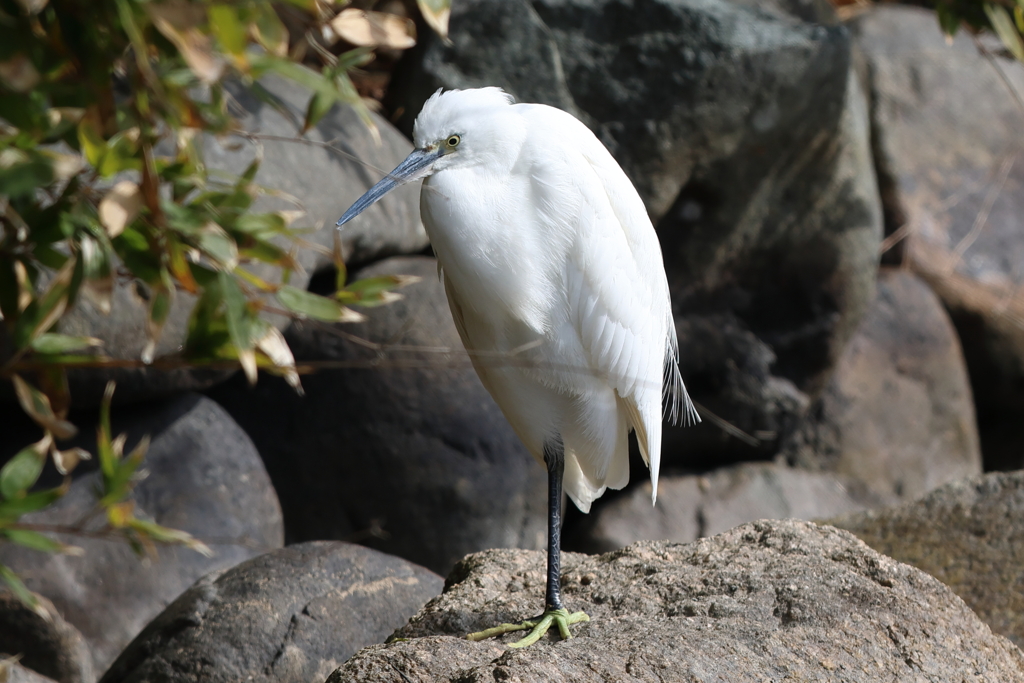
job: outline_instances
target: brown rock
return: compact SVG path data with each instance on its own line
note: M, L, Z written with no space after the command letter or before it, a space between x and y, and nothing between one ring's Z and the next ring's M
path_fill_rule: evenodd
M834 519L828 522L851 531L877 551L922 569L952 588L995 632L1006 636L1018 645L1024 645L1024 472L988 474L947 485L918 500L898 507L854 514Z
M941 485L981 473L981 455L968 376L956 332L937 297L922 280L902 269L881 269L875 301L843 354L836 372L809 417L787 444L785 452L790 461L811 468L823 468L863 483L883 497L913 499Z
M563 593L569 610L586 609L592 620L577 627L571 641L546 639L524 650L505 650L500 642L473 643L462 638L466 632L535 614L543 598L544 555L539 552L494 550L467 557L450 575L444 592L395 635L411 639L365 648L332 674L328 682L497 681L655 681L667 683L678 681L853 681L1024 682L1024 654L1003 637L995 635L948 588L929 575L874 552L845 531L789 520L749 523L721 535L685 545L646 541L603 556L564 555Z
M872 118L879 176L890 232L901 227L908 235L903 256L912 268L923 276L941 297L960 332L983 427L982 440L988 441L988 422L997 430L1002 422L1013 421L1015 438L1008 434L992 441L992 446L1017 444L1024 436L1024 255L1024 236L1020 218L1024 213L1024 159L1019 154L1022 120L1021 106L1003 78L1019 93L1024 91L1024 69L1018 61L995 56L990 64L964 30L948 45L938 29L934 13L914 8L881 6L854 24L864 54L873 94ZM1024 454L1012 447L999 467L1014 468L1024 466ZM997 455L986 443L984 449L992 467Z

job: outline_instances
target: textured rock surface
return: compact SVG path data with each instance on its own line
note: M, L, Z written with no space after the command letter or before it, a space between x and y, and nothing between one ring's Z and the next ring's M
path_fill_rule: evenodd
M979 53L970 37L962 31L949 46L935 26L935 14L914 8L880 7L857 20L855 33L864 53L873 95L872 120L875 132L876 156L890 231L903 227L909 234L903 254L910 266L928 280L950 311L961 336L978 407L983 447L991 466L1012 469L1024 466L1019 444L1024 437L1024 277L1024 235L1019 218L1024 212L1024 162L1018 154L1022 118L1019 104L1000 75L1000 70L1018 93L1024 92L1024 67L1014 60L995 57L995 66Z
M812 472L774 463L748 463L720 469L706 475L670 475L661 477L657 505L651 506L651 486L649 481L595 509L572 533L566 532L564 546L574 550L595 553L612 551L640 540L662 540L685 543L723 532L740 524L756 520L793 518L809 520L863 510L889 501L866 490L864 486L830 473Z
M995 632L1006 636L1019 646L1024 644L1024 472L988 474L949 484L916 501L898 507L872 511L833 519L828 522L849 530L880 552L924 570L952 588Z
M290 285L304 288L315 269L331 262L330 253L334 243L334 223L347 207L412 150L411 144L386 120L373 115L382 140L379 146L351 108L336 106L301 141L299 135L310 92L289 81L270 76L261 81L266 89L278 97L293 117L292 121L239 85L230 86L232 100L246 113L239 117L241 129L255 136L252 141L229 137L221 143L211 138L204 140L204 162L213 173L241 174L259 153L264 158L254 182L270 192L254 202L254 211L301 210L306 212L292 226L303 231L303 239L321 248L299 248L295 257L301 268L291 274ZM412 185L395 191L365 212L360 221L340 234L346 260L354 266L395 254L420 252L428 243L419 216L419 186ZM103 351L112 358L137 360L147 342L145 326L147 304L131 282L115 286L111 315L104 315L84 299L60 321L60 332L97 337L104 341ZM145 368L72 372L69 379L77 407L97 406L108 378L118 380L117 402L145 400L178 391L202 389L228 376L225 372L193 369L165 372ZM187 337L188 320L196 298L179 291L156 349L156 357L177 353ZM259 262L248 265L249 270L273 283L280 280L280 271Z
M297 323L285 333L297 359L337 361L343 368L318 372L304 377L305 397L299 397L281 381L264 378L251 391L240 377L210 394L224 405L255 441L282 501L288 542L318 539L356 540L444 573L465 554L492 547L543 547L546 473L528 454L480 382L466 356L454 326L433 258L390 258L358 273L357 277L396 273L419 275L423 280L402 290L405 300L374 310L365 324L336 326ZM346 339L347 334L391 347L378 356L378 351ZM375 536L368 532L379 527L385 532Z
M12 595L0 592L0 662L6 657L16 657L20 665L50 679L63 683L91 683L94 679L91 657L80 633L62 618L52 604L43 597L39 601L49 615L45 619ZM10 674L4 680L0 663L0 680L6 683L19 680L19 674Z
M266 472L249 438L217 404L198 395L186 395L154 404L114 410L113 433L128 432L127 453L144 433L153 437L144 465L150 476L135 488L136 513L169 527L184 530L209 543L215 554L210 559L184 547L160 547L158 559L144 564L125 543L71 536L63 539L84 549L83 556L50 555L10 545L0 546L0 562L20 573L29 587L53 601L59 613L82 633L92 654L95 672L102 672L142 627L199 577L281 545L284 536L280 508ZM82 473L66 496L51 509L23 517L25 522L74 525L94 507L98 473ZM95 431L82 420L76 421L84 435ZM95 453L94 444L84 443Z
M912 500L945 483L981 473L981 456L969 379L956 332L938 298L922 280L906 270L884 269L880 273L876 298L842 357L836 371L808 419L785 449L788 458L806 467L827 469L864 483L883 496L897 496Z
M549 103L577 113L608 146L638 188L659 228L679 326L684 376L698 401L749 434L759 433L765 444L758 451L728 439L709 423L684 434L668 430L665 461L705 467L722 458L741 459L770 456L776 449L776 438L800 417L823 384L871 297L882 219L869 145L867 105L857 80L850 77L850 40L825 1L746 2L667 0L574 2L566 0L468 0L453 5L451 47L427 37L404 79L399 74L392 86L396 106L404 106L406 127L434 88L503 85L520 100Z
M140 683L144 681L186 682L271 681L278 683L307 683L321 680L360 648L383 640L442 589L442 578L418 566L359 546L334 542L314 542L287 547L202 578L148 625L101 679L101 683Z
M847 533L793 520L755 523L688 545L645 542L602 556L566 555L563 561L563 589L569 609L586 609L592 621L575 628L576 637L567 641L546 640L523 650L508 650L499 642L472 643L461 638L463 633L536 613L543 599L543 553L497 550L470 556L453 571L442 594L396 634L412 640L367 647L335 672L328 681L574 681L782 681L1024 681L1024 654L1006 639L995 634L943 584L923 572L876 553Z

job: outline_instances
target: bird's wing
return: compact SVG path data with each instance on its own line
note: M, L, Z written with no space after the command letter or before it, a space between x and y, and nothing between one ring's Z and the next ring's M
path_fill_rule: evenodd
M685 426L691 426L701 421L695 407L686 390L678 369L678 343L660 245L641 199L621 168L604 146L591 135L592 144L582 146L584 153L605 191L639 268L639 272L654 291L655 300L664 301L667 330L667 342L663 359L663 392L664 412L670 423Z
M614 389L648 463L656 487L660 458L663 378L667 367L677 373L675 361L674 326L660 246L641 199L609 152L583 124L566 114L549 109L535 113L544 117L545 150L533 163L533 190L553 233L567 230L575 236L562 269L569 314L589 366ZM583 453L580 465L585 474L604 472L609 463L587 463ZM691 405L681 384L670 380L669 387L679 389L686 405Z
M662 375L668 341L671 315L659 244L643 205L629 181L604 148L582 124L566 114L545 108L534 113L545 120L531 125L531 131L542 129L546 139L531 165L534 199L550 234L572 235L560 272L569 322L577 337L590 370L615 390L628 421L638 435L656 477L660 448ZM579 453L580 467L598 485L613 463L606 461L587 462L588 453Z

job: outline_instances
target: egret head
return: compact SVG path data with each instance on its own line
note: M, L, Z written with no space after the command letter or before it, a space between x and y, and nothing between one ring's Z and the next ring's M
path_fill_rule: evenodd
M403 162L352 205L337 223L340 228L396 187L448 169L489 163L496 169L512 166L525 136L525 128L511 110L513 98L495 86L482 89L438 91L426 101L414 125L414 150Z

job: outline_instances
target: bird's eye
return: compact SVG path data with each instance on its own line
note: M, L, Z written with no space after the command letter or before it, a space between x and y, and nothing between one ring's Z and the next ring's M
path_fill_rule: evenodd
M454 147L458 146L461 141L461 137L458 135L452 135L447 139L446 143L448 147Z

